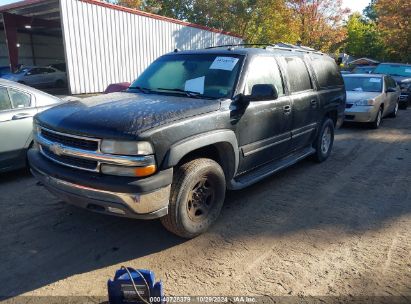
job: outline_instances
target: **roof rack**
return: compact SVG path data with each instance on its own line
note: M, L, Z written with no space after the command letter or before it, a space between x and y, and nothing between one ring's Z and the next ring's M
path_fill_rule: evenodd
M209 47L205 48L207 49L224 48L228 48L230 51L232 47L241 47L250 46L259 47L264 46L264 49L276 49L290 51L294 51L308 53L312 53L320 55L324 55L325 54L321 52L309 47L300 45L294 45L289 43L279 42L277 43L251 43L231 44L221 45Z
M250 46L268 46L272 44L270 43L242 43L240 44L230 44L220 45L208 47L204 48L206 49L223 48L229 47L227 48L233 47Z

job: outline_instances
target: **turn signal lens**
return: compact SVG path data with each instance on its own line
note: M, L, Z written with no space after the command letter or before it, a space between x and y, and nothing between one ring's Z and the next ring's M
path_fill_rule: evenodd
M105 174L112 175L122 176L137 177L145 177L154 174L156 171L156 167L155 165L151 165L144 167L131 167L119 166L102 164L101 167L101 172Z
M140 177L148 176L154 174L156 170L156 166L154 165L148 165L150 166L142 167L138 167L134 169L135 175L135 176Z

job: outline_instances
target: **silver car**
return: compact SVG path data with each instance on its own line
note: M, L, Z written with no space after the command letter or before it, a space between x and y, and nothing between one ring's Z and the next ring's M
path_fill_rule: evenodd
M13 81L28 85L34 87L40 88L53 87L58 87L60 88L65 86L67 82L67 77L65 72L56 69L52 67L23 67L17 71L3 76L1 78Z
M350 74L348 75L343 75L343 77L347 93L347 97L345 115L344 121L369 123L371 127L375 128L379 127L383 118L387 116L396 117L398 110L398 104L400 93L400 89L394 79L387 75L375 74Z
M10 170L24 167L26 163L26 153L32 142L32 122L33 116L39 112L58 104L63 100L27 86L6 80L0 78L0 172L4 172Z

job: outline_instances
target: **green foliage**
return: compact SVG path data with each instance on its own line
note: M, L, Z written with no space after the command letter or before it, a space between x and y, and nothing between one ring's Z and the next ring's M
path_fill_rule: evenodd
M376 21L377 17L377 13L376 11L375 4L376 0L371 0L371 1L368 5L363 11L363 14L365 18L372 21Z
M356 13L350 16L346 26L347 28L346 53L347 53L355 57L367 57L380 59L383 55L384 50L383 45L382 38L377 28L376 23L370 20L365 20L360 14Z

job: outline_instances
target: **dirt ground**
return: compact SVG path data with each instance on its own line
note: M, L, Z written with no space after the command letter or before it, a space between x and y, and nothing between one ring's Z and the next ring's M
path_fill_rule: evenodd
M91 213L62 203L43 188L25 171L0 175L0 296L9 298L20 295L47 296L106 296L106 282L121 265L151 269L164 282L166 295L225 295L310 296L396 296L387 302L411 301L411 109L401 111L396 119L386 118L378 131L356 126L349 126L338 130L332 155L326 163L318 164L306 160L245 190L228 193L225 205L217 224L207 233L192 240L182 240L164 230L158 221L136 221Z

